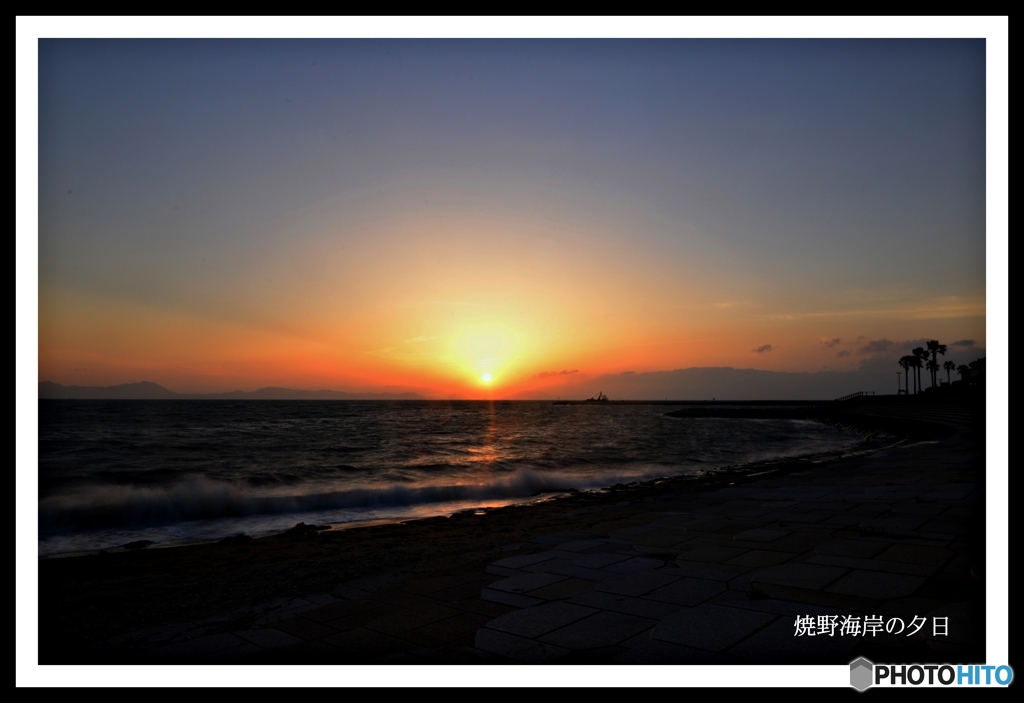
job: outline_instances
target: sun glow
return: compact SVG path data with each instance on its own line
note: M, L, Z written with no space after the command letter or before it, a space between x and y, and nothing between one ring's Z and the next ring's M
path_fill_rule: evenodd
M474 324L464 329L457 337L454 351L460 365L475 376L483 384L490 385L499 374L507 371L510 365L514 364L521 350L519 335L509 327L498 323Z

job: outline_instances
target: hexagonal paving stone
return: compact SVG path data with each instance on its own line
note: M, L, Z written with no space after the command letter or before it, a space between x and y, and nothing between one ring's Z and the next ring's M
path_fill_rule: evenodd
M819 555L843 556L861 558L872 558L884 550L889 545L884 542L873 540L841 539L834 539L814 546L814 552Z
M562 602L555 602L531 607L505 614L488 623L487 627L525 637L534 638L598 612L596 609Z
M544 663L556 660L568 654L569 650L554 645L488 628L482 628L476 632L475 641L475 647L482 651L527 663Z
M638 573L623 575L600 583L595 590L605 592L631 596L638 596L669 584L677 580L680 576L664 574L657 571L647 571Z
M727 590L723 582L696 578L684 578L647 594L643 597L652 600L667 602L687 606L695 606Z
M848 569L832 566L810 564L799 562L769 567L754 574L751 579L752 584L764 583L787 586L811 590L817 590L822 589L848 572Z
M721 652L778 618L773 614L708 604L681 611L660 622L651 633L652 639L661 640L699 649Z
M788 531L765 528L755 528L746 530L736 533L733 537L734 540L738 540L754 542L772 542L790 533Z
M591 649L615 645L654 626L658 621L615 612L601 611L596 614L544 635L540 639L545 642L569 649L578 650Z
M524 573L518 575L506 578L488 585L488 589L520 594L563 580L566 577L542 573Z
M856 596L864 598L881 599L899 598L912 595L925 581L924 577L858 569L840 579L826 589L829 592Z

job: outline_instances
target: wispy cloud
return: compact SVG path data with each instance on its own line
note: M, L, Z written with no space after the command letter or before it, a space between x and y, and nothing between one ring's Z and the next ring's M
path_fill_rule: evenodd
M836 355L837 358L849 357L850 355L850 351L848 350L840 350Z
M821 339L821 344L829 348L835 347L841 343L841 339L839 338L830 339L826 338Z
M755 348L751 351L753 351L760 354L772 351L773 348L771 344L766 344Z
M931 304L909 307L905 306L893 307L880 306L876 308L863 308L844 310L812 311L776 314L765 316L770 320L785 320L789 321L802 319L826 317L830 318L896 316L909 319L943 319L978 316L983 317L986 313L985 302L959 299L947 299Z
M548 378L553 377L574 375L579 373L579 371L575 369L573 370L564 370L556 372L554 371L547 371L536 374L531 378Z
M857 350L857 354L868 354L883 353L893 347L895 343L890 340L884 338L882 339L869 341L869 342Z
M976 344L975 340L971 339L965 339L952 342L950 346L957 347L974 347Z

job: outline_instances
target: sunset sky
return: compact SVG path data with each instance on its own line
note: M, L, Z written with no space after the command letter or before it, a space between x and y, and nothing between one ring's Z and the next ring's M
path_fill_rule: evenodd
M411 390L435 397L543 397L590 376L714 366L796 372L853 371L918 339L960 342L959 364L984 353L986 342L985 40L40 40L39 49L39 381L103 386L147 380L181 392L212 392L273 386L354 391Z

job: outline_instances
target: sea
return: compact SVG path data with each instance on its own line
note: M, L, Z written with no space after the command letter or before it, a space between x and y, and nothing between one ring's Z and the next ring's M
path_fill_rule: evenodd
M760 460L848 451L862 441L858 435L814 421L783 419L681 418L667 416L672 406L603 404L561 405L543 401L488 401L40 400L39 405L39 551L40 557L112 549L143 540L155 547L202 542L243 534L255 537L283 531L299 523L345 527L381 521L398 521L549 499L569 491L598 491L619 484L705 472Z

